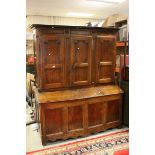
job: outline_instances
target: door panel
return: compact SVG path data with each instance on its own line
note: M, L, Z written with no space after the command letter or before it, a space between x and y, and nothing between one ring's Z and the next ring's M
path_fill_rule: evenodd
M99 36L97 37L96 50L96 82L99 83L108 83L113 81L113 76L115 65L115 36Z
M59 109L49 109L45 110L45 120L46 134L60 133L63 132L63 109L61 108L57 108Z
M96 103L90 104L88 104L88 126L91 127L100 126L98 125L102 126L104 123L105 125L106 111L106 104L103 102L101 101Z
M83 109L82 105L78 106L73 106L68 108L69 113L68 114L68 129L69 131L78 129L82 129L84 128L83 125L84 124L83 121Z
M72 36L71 41L71 71L72 69L70 76L71 82L71 86L82 85L86 85L90 84L91 80L91 53L92 41L92 37L88 37L82 36L83 37L76 36Z
M119 100L115 100L113 101L108 101L107 104L108 105L107 112L108 116L107 114L107 123L117 121L119 120L119 111L120 105L119 107L120 101Z
M43 36L43 49L42 53L43 65L43 87L48 88L54 88L63 87L65 82L65 69L64 52L64 37L62 36L53 36L45 35L47 36Z
M87 77L88 71L84 68L80 68L79 66L79 68L75 70L74 75L75 73L75 81L87 81Z
M61 73L59 69L60 68L56 69L51 70L53 69L46 70L45 74L46 78L46 84L56 83L60 83L58 82L61 81Z

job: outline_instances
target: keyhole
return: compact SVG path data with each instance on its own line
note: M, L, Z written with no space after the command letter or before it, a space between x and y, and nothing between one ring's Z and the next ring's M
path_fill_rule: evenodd
M51 51L50 50L48 55L51 55Z
M76 51L78 53L80 48L77 48Z

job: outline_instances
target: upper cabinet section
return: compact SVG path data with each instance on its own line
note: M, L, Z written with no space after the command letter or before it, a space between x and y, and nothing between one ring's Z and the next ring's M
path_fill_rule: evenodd
M32 26L35 30L35 48L37 57L36 70L37 75L36 76L37 86L39 90L46 90L51 91L68 88L75 87L80 87L91 86L97 84L104 84L113 82L114 71L115 61L115 56L116 36L118 29L112 28L104 28L68 26L57 26L37 25Z

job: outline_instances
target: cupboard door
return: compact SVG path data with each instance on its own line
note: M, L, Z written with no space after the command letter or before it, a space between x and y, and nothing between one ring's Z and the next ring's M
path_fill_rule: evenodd
M43 76L43 87L46 88L56 88L63 87L65 82L65 69L64 52L64 37L62 36L48 36L48 35L43 37L43 42L42 59L43 65L42 63L43 69L42 68Z
M70 73L71 79L71 86L82 85L89 85L91 82L91 57L92 37L87 36L72 36L71 39L71 75Z
M115 41L115 36L99 36L97 37L96 48L96 82L99 83L108 83L113 82L114 71L115 67L115 45L116 39Z

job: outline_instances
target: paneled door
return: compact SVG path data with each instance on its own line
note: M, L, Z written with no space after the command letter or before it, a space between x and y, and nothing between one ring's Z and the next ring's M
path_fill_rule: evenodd
M97 36L96 49L96 83L109 83L113 81L115 65L115 43L116 41L115 36Z
M71 53L70 51L71 57L71 70L70 74L71 86L84 85L89 85L91 82L91 59L92 41L92 37L86 36L72 36L71 39Z
M42 63L43 83L43 87L46 88L56 88L63 87L65 83L65 67L64 50L64 37L62 36L54 36L46 35L42 37L42 48L43 46L42 53Z

